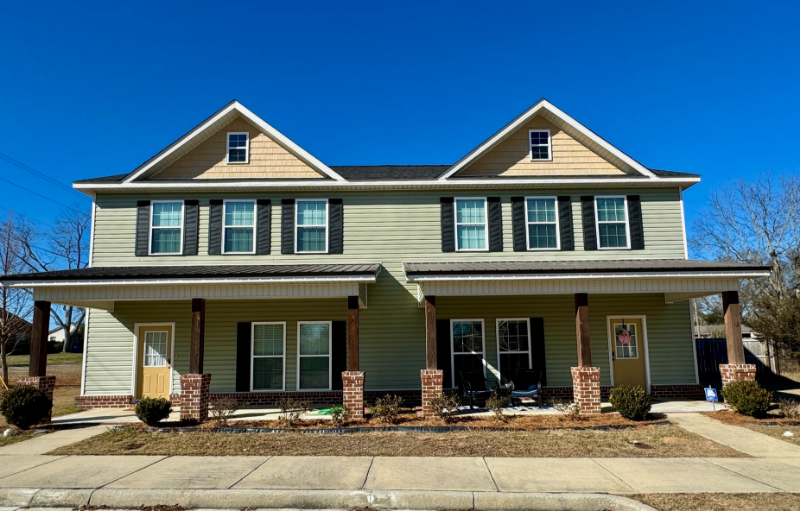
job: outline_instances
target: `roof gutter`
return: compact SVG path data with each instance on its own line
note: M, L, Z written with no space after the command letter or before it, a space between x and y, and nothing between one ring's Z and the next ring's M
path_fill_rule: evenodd
M571 273L545 274L517 273L460 275L456 273L450 274L406 274L406 280L411 283L445 281L487 281L510 280L575 280L606 279L613 278L636 279L677 278L685 279L708 278L756 278L767 277L771 274L769 270L756 271L756 270L748 271L684 272L642 272L620 273Z
M366 283L375 283L378 275L355 275L353 276L338 276L322 277L318 276L302 277L251 277L225 278L173 279L169 278L157 279L121 279L117 280L109 279L58 280L10 280L6 281L0 280L0 287L21 288L51 287L128 286L192 285L273 284Z

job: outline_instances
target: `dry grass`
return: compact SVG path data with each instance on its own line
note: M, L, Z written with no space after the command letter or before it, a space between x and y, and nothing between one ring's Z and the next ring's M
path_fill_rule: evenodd
M745 494L721 494L706 493L702 494L651 494L633 495L629 497L651 506L660 511L787 511L800 509L800 495L787 493L767 494L763 493Z
M725 411L713 413L706 412L705 415L727 424L744 427L753 431L777 438L796 445L800 445L800 422L796 419L788 419L775 416L769 416L763 419L759 419L743 415L733 411ZM795 435L790 437L783 436L784 431L791 431Z
M282 433L223 433L205 432L183 433L153 433L134 428L112 431L56 450L52 454L72 454L97 455L112 454L163 455L229 455L332 456L441 456L574 457L741 457L741 453L688 432L674 425L652 425L620 430L576 430L558 429L531 431L477 431L438 433L410 433L388 432L337 434Z
M82 410L74 407L74 398L80 394L81 372L81 365L71 365L69 366L48 366L48 375L56 375L56 388L54 389L53 412L54 417L75 413ZM22 377L27 376L27 368L11 368L9 372L9 378L12 384ZM4 417L0 414L0 428L5 428L7 424Z

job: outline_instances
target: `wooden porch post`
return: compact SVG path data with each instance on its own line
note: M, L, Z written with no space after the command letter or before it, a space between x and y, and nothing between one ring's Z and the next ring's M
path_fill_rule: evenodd
M347 371L359 371L359 300L358 296L348 296L348 313L347 334L348 344Z
M745 359L742 339L741 324L741 310L739 302L738 291L727 291L721 293L723 305L725 330L728 358L728 364L745 364Z
M51 302L47 301L35 301L31 336L31 340L28 377L42 377L46 375L47 355L47 340L49 332L49 328L51 308Z
M578 367L592 367L589 320L588 293L577 293L574 295L575 303L575 313L576 327L577 345Z
M427 296L426 294L424 303L425 313L426 339L426 369L433 370L437 369L437 348L436 325L436 313L435 296Z
M192 299L192 325L190 347L189 374L203 374L204 346L205 314L206 300L201 298Z

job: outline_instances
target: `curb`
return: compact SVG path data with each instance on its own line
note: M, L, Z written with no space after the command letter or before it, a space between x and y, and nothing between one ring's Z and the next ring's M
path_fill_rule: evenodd
M523 493L448 491L336 490L215 490L71 489L44 489L19 488L0 490L0 507L78 507L83 505L102 506L117 508L137 508L141 506L176 505L188 508L227 509L350 509L367 506L383 510L478 509L485 511L598 511L609 509L617 511L657 511L649 506L625 497L605 494Z

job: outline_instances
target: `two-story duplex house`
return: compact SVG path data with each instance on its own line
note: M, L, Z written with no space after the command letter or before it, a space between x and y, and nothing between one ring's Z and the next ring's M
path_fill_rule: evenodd
M753 377L742 352L737 293L741 279L768 275L766 267L688 260L683 201L683 191L699 181L698 175L650 169L633 159L547 101L542 99L452 165L392 166L328 166L234 100L132 172L75 182L75 188L93 197L90 268L0 277L1 285L33 288L36 305L34 331L45 325L51 302L88 307L83 378L79 407L125 406L144 396L173 397L187 419L205 416L209 394L234 394L245 404L273 404L290 392L321 402L346 402L356 417L363 412L363 402L390 391L422 404L441 389L457 386L460 371L482 369L489 380L513 380L519 368L542 370L545 395L577 399L588 413L598 412L602 392L619 383L641 384L655 397L700 397L688 299L721 293L725 304L731 366L724 370L726 379ZM44 355L31 358L30 383L48 386Z

